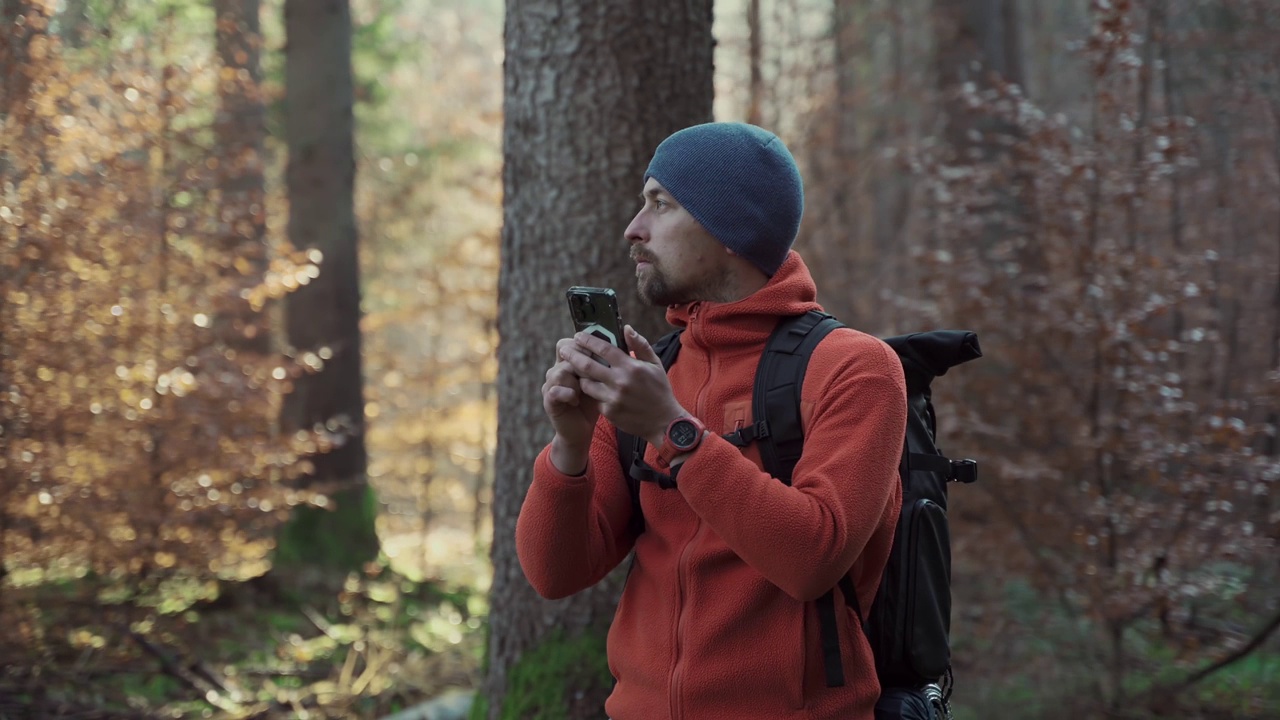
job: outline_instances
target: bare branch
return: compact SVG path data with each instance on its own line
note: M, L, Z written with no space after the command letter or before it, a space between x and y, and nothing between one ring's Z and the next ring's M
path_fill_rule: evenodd
M1185 691L1201 681L1245 658L1264 644L1280 627L1280 612L1277 612L1254 636L1249 642L1230 654L1194 672L1179 682L1155 687L1147 693L1148 697L1167 695L1171 696Z

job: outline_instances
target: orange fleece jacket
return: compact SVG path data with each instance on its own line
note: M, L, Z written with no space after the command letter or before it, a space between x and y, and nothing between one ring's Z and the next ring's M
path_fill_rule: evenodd
M709 436L679 470L678 489L666 490L644 482L640 496L647 529L636 539L627 532L632 504L618 458L614 428L602 418L597 426L585 476L565 476L551 464L547 449L538 457L516 529L517 552L526 577L542 596L561 599L597 583L635 549L635 560L608 636L608 663L617 683L604 709L613 720L871 720L879 691L871 651L851 609L837 597L845 686L826 688L815 600L851 572L862 608L870 609L891 545L902 497L897 471L906 424L906 388L899 357L880 340L848 328L828 334L811 357L801 395L806 441L790 487L763 472L755 444L741 450L718 435ZM780 318L817 309L815 284L798 254L793 251L765 288L735 303L697 303L668 309L668 322L685 328L680 355L668 374L677 400L716 433L728 433L750 422L754 373L766 340ZM652 465L657 452L649 446L646 457Z

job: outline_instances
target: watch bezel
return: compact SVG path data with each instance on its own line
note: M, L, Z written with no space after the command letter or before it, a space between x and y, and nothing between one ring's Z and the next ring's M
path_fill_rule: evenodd
M672 447L683 452L691 450L697 447L703 434L702 428L698 422L692 418L686 417L682 417L671 422L666 433L666 440L672 444ZM685 425L687 425L692 433L692 437L688 443L680 443L675 436L676 431Z

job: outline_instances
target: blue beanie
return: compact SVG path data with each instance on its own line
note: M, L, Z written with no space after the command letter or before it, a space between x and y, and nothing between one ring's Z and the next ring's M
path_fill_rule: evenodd
M747 259L769 276L774 275L785 259L797 234L803 210L803 184L793 157L782 141L771 132L749 124L720 122L697 125L675 132L659 145L645 173L645 182L653 177L713 236L731 250Z

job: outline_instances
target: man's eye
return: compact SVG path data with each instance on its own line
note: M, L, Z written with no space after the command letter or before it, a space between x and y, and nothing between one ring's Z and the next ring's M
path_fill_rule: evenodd
M666 200L658 198L660 199L655 199L655 206L660 209L664 209L670 204Z

